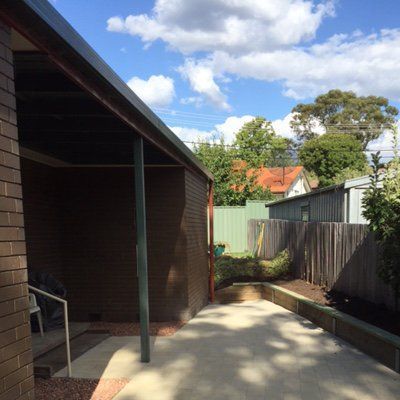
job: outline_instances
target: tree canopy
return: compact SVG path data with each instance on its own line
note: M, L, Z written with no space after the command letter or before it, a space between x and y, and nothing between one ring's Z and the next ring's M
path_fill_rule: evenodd
M302 142L315 138L318 134L318 129L323 128L326 133L342 133L351 134L361 142L363 149L366 149L369 142L378 138L389 125L393 124L399 111L396 107L389 105L388 98L377 96L358 96L352 91L331 90L325 94L318 96L313 103L296 105L292 110L293 116L291 126L296 134L298 140Z
M221 143L214 143L210 144L205 142L195 145L193 150L196 155L212 173L214 176L214 203L218 206L236 206L245 205L246 200L271 200L273 197L269 189L264 190L263 188L255 183L256 176L252 176L248 177L246 174L248 170L249 166L243 164L239 169L234 170L234 163L237 155L235 149L226 146L222 138Z
M291 165L292 160L287 150L289 143L288 139L277 135L275 132L271 122L262 117L257 117L252 120L244 124L237 134L234 144L237 148L236 153L237 158L246 162L250 167L259 168L260 166L275 167L273 166Z
M312 139L304 143L299 152L299 158L303 166L308 170L315 173L319 177L319 182L321 187L327 186L335 183L335 178L345 170L360 171L364 171L367 166L367 161L360 142L355 137L342 133L330 134L328 133Z

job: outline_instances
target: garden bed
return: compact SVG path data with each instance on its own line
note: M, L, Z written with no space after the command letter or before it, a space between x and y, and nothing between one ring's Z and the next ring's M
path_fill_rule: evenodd
M283 251L276 256L273 260L265 260L247 255L236 256L230 255L224 255L216 259L216 288L221 289L228 288L235 283L250 282L270 282L299 294L319 304L329 306L389 332L400 336L400 313L396 313L385 306L376 304L356 297L351 297L336 291L328 291L323 287L311 284L303 280L293 278L288 273L290 269L290 259L287 252ZM234 299L236 295L233 290L228 296L229 299Z
M333 291L327 291L322 287L314 285L299 279L289 278L273 281L274 284L282 287L304 296L322 305L327 305L352 316L392 333L400 336L400 314L390 310L383 305L378 305L356 297L351 297L339 292Z

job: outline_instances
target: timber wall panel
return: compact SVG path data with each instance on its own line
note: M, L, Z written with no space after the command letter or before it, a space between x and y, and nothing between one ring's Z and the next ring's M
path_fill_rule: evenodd
M24 192L24 206L25 228L27 252L27 262L31 271L39 271L53 274L56 278L62 282L64 277L63 275L62 260L60 252L60 218L59 195L59 175L56 169L24 158L21 158L21 170Z
M186 198L186 208L185 215L187 238L188 293L189 299L190 318L204 307L208 301L208 277L209 273L208 252L207 227L207 216L208 188L206 179L186 170L185 172Z
M66 286L71 319L76 320L100 319L108 321L129 321L138 319L138 298L136 269L134 177L132 168L54 168L24 159L22 163L29 267L31 271L45 271L54 274ZM147 215L150 319L154 321L187 319L190 314L188 304L186 234L184 227L185 197L185 176L183 168L145 168Z
M14 76L12 54L10 47L10 29L0 21L0 396L0 400L33 399L33 375L30 330L30 318L28 310L26 256L23 213L17 126L16 125L16 106L13 80Z

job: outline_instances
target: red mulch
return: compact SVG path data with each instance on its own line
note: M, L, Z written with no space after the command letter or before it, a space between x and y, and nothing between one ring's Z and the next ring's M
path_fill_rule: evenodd
M396 313L385 306L377 304L355 297L348 296L343 293L334 291L328 291L323 287L318 286L299 279L286 279L272 282L275 284L302 295L320 304L329 306L383 329L396 335L400 335L400 312Z
M35 400L59 400L63 399L70 400L110 400L130 381L125 379L92 379L70 378L55 378L45 379L37 378L35 381Z
M140 323L122 323L106 322L100 321L98 322L92 322L89 329L91 331L105 331L109 332L113 336L140 336ZM172 321L168 322L150 322L150 336L171 336L176 333L179 329L183 327L186 323L185 321Z

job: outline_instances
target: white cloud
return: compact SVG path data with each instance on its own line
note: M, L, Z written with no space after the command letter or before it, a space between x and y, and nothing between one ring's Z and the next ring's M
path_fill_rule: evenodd
M292 119L293 114L289 113L283 118L272 121L272 125L276 133L279 135L289 139L295 139L295 135L293 131L290 126L290 122Z
M194 128L175 126L170 126L170 128L182 141L186 142L187 146L191 148L193 144L187 142L210 141L214 139L215 131L213 130L208 131L206 130L202 130Z
M296 48L265 52L251 53L238 56L233 56L225 52L216 52L207 59L208 64L214 72L220 74L227 73L246 78L252 78L269 82L276 81L283 82L285 96L301 99L318 95L333 88L339 88L343 90L352 90L361 95L367 95L371 94L382 95L394 100L400 101L400 80L398 76L398 66L400 62L400 29L384 30L377 34L369 35L363 35L358 32L352 35L335 35L322 44L316 44L306 48Z
M290 123L293 118L294 113L290 113L281 119L277 119L272 121L272 125L276 133L277 134L286 138L295 140L296 136L290 125ZM313 123L314 128L314 132L320 135L325 133L325 128L316 120L314 120Z
M189 105L193 104L197 108L201 107L203 103L203 101L202 97L198 96L191 96L189 97L180 99L180 103L184 105Z
M320 26L326 17L334 15L334 1L300 0L157 0L151 14L131 15L125 18L113 17L109 19L107 29L114 32L121 32L140 37L147 46L159 39L169 47L186 55L192 54L179 69L183 77L188 80L193 91L220 109L229 110L230 106L222 84L228 84L231 78L249 78L267 82L279 82L282 86L284 95L298 100L313 97L334 88L354 91L360 95L381 95L400 102L400 80L397 75L400 62L400 29L383 29L377 33L367 34L357 30L350 34L337 34L320 43L313 41Z
M285 46L293 45L314 38L315 34L323 19L334 13L333 1L326 1L316 5L311 0L271 0L265 1L253 0L157 0L151 14L130 15L125 18L114 16L107 21L107 30L114 32L121 32L140 37L144 43L149 44L159 39L165 42L172 48L186 54L198 51L210 51L223 50L235 54L252 51L268 51Z
M242 127L246 123L253 119L254 117L249 115L245 115L240 117L234 116L228 117L223 123L215 125L213 129L208 130L204 130L179 126L171 126L170 129L183 141L189 142L208 141L214 140L218 142L223 137L226 144L232 144L235 138L235 135ZM192 147L189 143L188 147Z
M202 95L212 104L218 108L229 112L231 108L227 102L226 97L221 91L214 78L214 74L212 70L208 65L208 61L205 61L198 63L191 59L187 59L184 64L177 69L181 74L183 78L188 80L192 90Z
M161 75L152 75L148 80L144 80L138 77L134 77L130 79L127 83L130 88L150 107L163 107L167 106L172 102L175 95L174 82L172 78Z
M240 117L233 116L229 117L221 124L215 125L215 130L220 134L218 135L222 135L227 143L231 143L235 140L235 135L242 127L246 123L252 120L255 117L250 115L245 115Z

